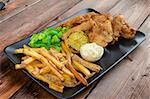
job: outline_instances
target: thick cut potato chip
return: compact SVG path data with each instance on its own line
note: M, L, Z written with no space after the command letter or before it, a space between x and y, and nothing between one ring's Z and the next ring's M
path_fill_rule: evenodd
M87 76L90 76L91 75L90 71L81 64L78 62L74 60L73 59L73 63L75 67L79 69L79 71L80 71Z
M84 60L77 55L74 54L72 58L72 60L74 60L78 62L84 66L85 67L89 69L98 73L102 68L100 66L93 63L91 63L87 61Z

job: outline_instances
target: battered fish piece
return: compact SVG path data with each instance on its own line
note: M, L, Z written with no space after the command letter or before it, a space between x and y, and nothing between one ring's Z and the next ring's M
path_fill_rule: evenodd
M80 31L82 31L88 36L89 42L94 42L103 47L105 47L109 44L113 44L117 41L122 37L128 39L129 39L133 38L136 33L137 32L126 23L124 18L123 15L119 15L113 18L112 15L108 14L100 14L92 12L90 13L78 16L67 21L60 25L61 26L67 26L71 28L66 32L63 34L62 39L64 40L68 38L71 34L72 33L79 30Z
M64 27L68 27L72 28L78 25L79 25L84 22L89 21L89 19L93 16L97 16L95 15L99 16L99 14L92 12L90 12L90 13L78 16L75 17L68 20L62 24L61 24L58 26Z
M87 22L84 22L81 24L74 27L70 29L66 32L63 34L62 39L64 40L69 37L69 34L70 36L72 32L73 33L76 31L84 31L88 30L92 28L92 26L89 21L85 21Z
M114 41L118 41L118 38L121 37L128 39L130 39L134 37L136 33L137 32L126 23L123 15L119 15L115 17L112 22L113 30L113 37Z
M105 20L105 21L98 24L97 25L95 21L93 21L94 26L93 24L92 33L91 31L88 35L89 39L90 42L94 42L103 47L106 47L113 39L112 34L113 36L113 32L111 22L110 20Z

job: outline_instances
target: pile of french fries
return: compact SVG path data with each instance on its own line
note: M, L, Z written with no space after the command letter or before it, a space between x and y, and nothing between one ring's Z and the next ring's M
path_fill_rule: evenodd
M46 50L45 48L32 48L26 45L23 46L23 48L17 49L15 50L15 54L19 54L20 53L25 55L26 56L22 57L22 60L20 64L16 64L15 68L18 69L25 69L34 77L45 82L49 85L49 88L62 93L63 91L64 86L67 87L74 87L79 84L81 83L85 85L88 85L87 80L89 78L94 75L94 74L99 72L102 68L98 65L94 64L84 60L77 55L72 53L69 48L68 48L64 42L62 42L62 44L61 48L62 48L61 52L57 52L54 48L50 48L50 50Z

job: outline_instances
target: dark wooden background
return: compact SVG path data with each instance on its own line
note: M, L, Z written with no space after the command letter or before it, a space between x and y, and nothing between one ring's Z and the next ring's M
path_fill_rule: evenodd
M75 97L76 98L102 99L150 99L150 0L10 0L6 4L5 10L0 11L0 99L5 99L9 98L22 99L45 98L53 99L55 97L51 95L30 79L25 76L21 71L14 70L14 66L6 57L3 53L3 49L8 45L15 42L20 40L36 32L61 20L62 19L67 17L82 9L87 8L92 8L102 13L110 13L114 15L123 14L130 25L146 34L146 40L133 52L125 59L120 63L100 80L96 82L91 86L89 87L83 92Z

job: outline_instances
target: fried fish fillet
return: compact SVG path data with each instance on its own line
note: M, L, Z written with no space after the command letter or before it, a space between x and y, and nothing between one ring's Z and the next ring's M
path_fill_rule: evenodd
M93 16L99 15L99 14L92 12L90 13L78 16L75 17L70 19L62 24L58 25L64 27L68 27L72 28L78 25L79 25L84 22L88 21L90 17L91 18Z
M126 23L123 15L119 15L115 17L114 18L112 22L113 32L113 39L116 41L118 41L119 37L122 37L128 39L133 38L136 33L137 32Z
M81 24L74 27L70 29L66 32L63 34L62 39L64 40L70 36L72 32L73 33L76 31L84 31L88 30L92 28L92 26L89 21L87 21L82 23Z
M75 31L82 31L88 36L89 42L94 42L103 47L106 47L109 43L113 44L121 37L128 39L129 39L133 38L136 32L135 30L128 25L123 16L124 15L119 15L113 18L112 15L108 14L100 14L92 12L90 13L78 16L67 21L60 25L61 26L71 27L70 28L67 32L65 32L62 37L63 40L67 39L70 35L72 33Z
M94 24L92 30L89 34L87 34L89 38L90 43L91 42L94 42L103 47L105 47L113 40L112 36L113 34L111 22L110 20L106 20L102 22L100 24L100 21L98 25L94 20L93 23Z

